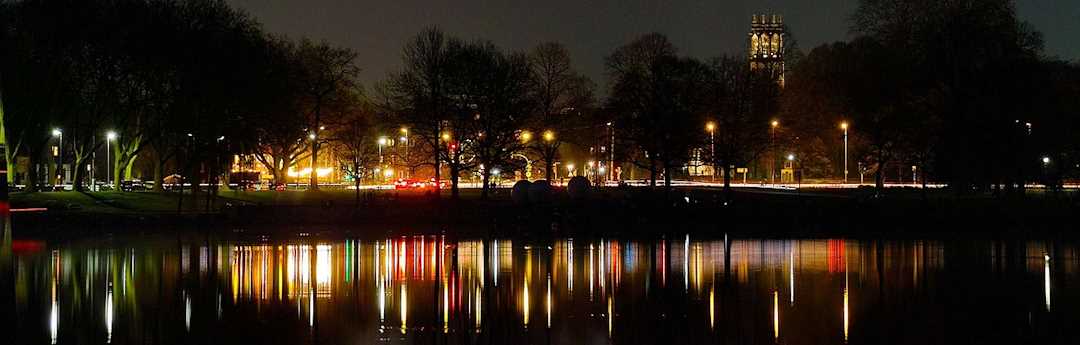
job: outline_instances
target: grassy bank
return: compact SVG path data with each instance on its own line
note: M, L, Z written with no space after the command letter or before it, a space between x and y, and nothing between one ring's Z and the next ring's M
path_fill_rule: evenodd
M47 207L48 211L16 215L17 224L49 225L60 230L74 226L110 229L132 225L197 224L213 228L230 227L237 228L330 225L385 225L398 228L451 229L469 226L523 233L595 233L652 234L670 232L721 233L746 233L758 236L873 235L882 234L919 236L928 234L963 233L1023 235L1028 232L1073 235L1072 215L1080 213L1072 194L1032 194L1025 197L1001 198L989 196L958 197L944 190L893 189L881 197L872 190L805 190L793 191L752 189L736 190L728 200L718 188L679 188L668 193L644 188L611 188L591 192L587 198L571 199L561 189L542 202L515 203L506 189L497 190L490 198L481 200L478 189L465 189L458 200L451 200L446 190L440 199L420 191L364 190L358 203L354 191L336 190L314 191L257 192L223 191L214 198L208 212L204 194L193 203L190 194L183 200L181 212L177 212L178 194L102 192L13 193L13 207Z

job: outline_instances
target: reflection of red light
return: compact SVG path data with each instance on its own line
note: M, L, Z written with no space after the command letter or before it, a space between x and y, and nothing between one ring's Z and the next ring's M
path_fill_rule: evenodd
M842 272L845 268L846 260L844 251L845 249L845 241L841 238L836 240L827 240L827 247L828 269L829 273Z
M29 240L13 240L11 245L13 253L17 255L22 255L33 254L42 251L45 247L45 241Z
M659 251L660 271L661 269L662 286L666 286L666 268L667 264L666 245L666 240L661 240Z

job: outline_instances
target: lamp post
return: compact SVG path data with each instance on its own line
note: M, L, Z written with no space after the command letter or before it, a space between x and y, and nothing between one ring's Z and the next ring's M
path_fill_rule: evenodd
M776 157L775 140L775 131L779 124L779 120L772 120L770 124L770 146L772 154L769 164L769 179L770 183L774 183L774 174Z
M57 184L62 184L63 183L61 171L62 171L63 159L63 132L58 128L54 128L51 133L54 137L58 137L58 150L57 155L58 157L56 173L57 177Z
M713 164L712 165L713 170L711 176L714 181L716 176L716 167L715 160L716 162L715 151L714 132L715 128L715 124L711 121L706 124L706 129L709 133L710 141L710 159Z
M378 150L379 156L379 161L380 165L382 165L384 161L383 156L383 151L382 153L383 145L384 147L387 143L387 139L384 137L380 137L378 140L378 144L379 152Z
M843 165L844 183L846 184L848 181L848 124L845 120L845 122L841 122L840 126L843 131L843 155L844 153L843 161Z
M610 142L609 158L608 165L609 163L608 176L608 181L614 180L614 169L615 171L614 162L614 157L615 149L614 151L615 141L615 136L613 124L610 120L607 124L610 134Z
M117 133L113 131L106 132L106 143L107 177L108 185L111 186L112 184L112 171L111 150L111 142L117 138Z
M403 135L401 139L405 146L404 150L405 152L403 161L405 165L409 166L409 148L410 144L409 139L409 132L407 128L403 127L400 130ZM405 175L407 172L403 169L402 173L403 177L412 177ZM411 175L411 167L408 172Z

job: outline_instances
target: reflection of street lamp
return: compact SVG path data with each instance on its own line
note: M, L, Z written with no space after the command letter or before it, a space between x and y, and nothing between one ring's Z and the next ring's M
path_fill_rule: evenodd
M845 120L845 122L841 122L840 126L843 131L843 147L844 155L843 164L844 182L847 183L848 181L848 143L847 145L848 139L848 124Z
M107 163L107 180L109 185L113 184L112 183L112 173L111 169L112 167L110 143L117 138L117 133L113 131L108 131L106 134L106 143L107 149L106 147Z

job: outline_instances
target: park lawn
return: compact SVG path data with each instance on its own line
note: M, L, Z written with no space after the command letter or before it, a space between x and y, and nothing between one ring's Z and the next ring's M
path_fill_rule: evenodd
M50 212L97 213L141 213L176 212L177 202L176 194L148 192L119 192L115 191L101 192L82 192L66 191L64 192L38 192L30 193L24 192L12 193L11 200L13 208L48 208ZM187 199L183 205L185 211L193 211L192 205Z

